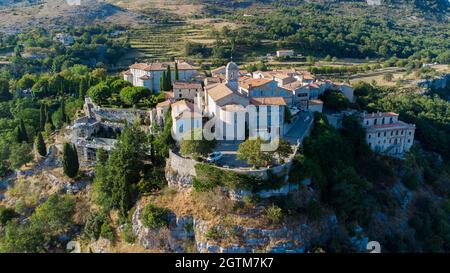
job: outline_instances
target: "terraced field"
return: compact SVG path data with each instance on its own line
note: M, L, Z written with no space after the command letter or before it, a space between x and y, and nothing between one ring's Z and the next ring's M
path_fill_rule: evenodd
M174 57L179 57L183 56L184 45L186 41L206 43L210 43L213 41L209 36L210 30L209 26L189 25L183 22L177 22L165 25L150 26L133 30L130 34L130 42L133 48L137 50L134 57L140 60L169 60ZM134 56L127 56L130 58Z

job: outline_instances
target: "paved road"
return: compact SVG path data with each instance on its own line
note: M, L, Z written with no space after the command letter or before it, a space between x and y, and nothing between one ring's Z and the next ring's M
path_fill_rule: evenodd
M298 140L302 141L306 134L308 130L309 126L312 121L313 117L313 114L309 112L300 112L299 117L295 122L287 133L283 138L289 141L292 145L296 144Z

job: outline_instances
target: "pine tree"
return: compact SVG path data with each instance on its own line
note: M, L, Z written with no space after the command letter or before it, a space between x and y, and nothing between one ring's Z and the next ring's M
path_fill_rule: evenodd
M178 64L179 63L175 62L175 71L174 80L177 81L179 80L179 75Z
M46 144L45 143L42 135L39 131L35 139L35 147L38 153L42 156L46 156L47 152L46 148Z
M46 118L46 108L45 104L42 103L40 106L40 121L39 128L42 132L45 128Z
M75 146L68 143L65 143L63 147L63 163L62 161L64 173L68 176L68 177L73 178L78 174L79 166L77 151Z
M167 68L166 74L165 87L165 91L168 91L172 89L172 79L170 65L168 65Z

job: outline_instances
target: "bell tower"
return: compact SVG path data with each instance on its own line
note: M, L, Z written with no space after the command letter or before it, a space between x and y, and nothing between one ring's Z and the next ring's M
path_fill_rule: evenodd
M231 61L231 62L228 63L226 67L226 83L229 88L235 92L239 91L238 90L238 74L239 70L237 64Z

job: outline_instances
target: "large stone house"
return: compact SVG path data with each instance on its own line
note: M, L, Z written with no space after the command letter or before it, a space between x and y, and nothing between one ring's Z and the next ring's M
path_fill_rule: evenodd
M391 156L398 157L402 157L405 153L409 151L412 146L414 141L415 125L406 123L398 119L399 115L395 113L389 112L382 113L381 111L376 113L362 113L360 116L360 121L362 126L366 131L366 141L371 149L377 152Z
M167 71L167 67L170 66L172 83L175 81L175 62L155 62L153 63L136 63L130 66L129 70L124 73L124 80L128 81L134 85L132 86L142 86L147 88L157 94L159 91L161 77L163 73ZM184 81L188 81L198 73L195 67L188 63L183 61L177 61L179 80Z

